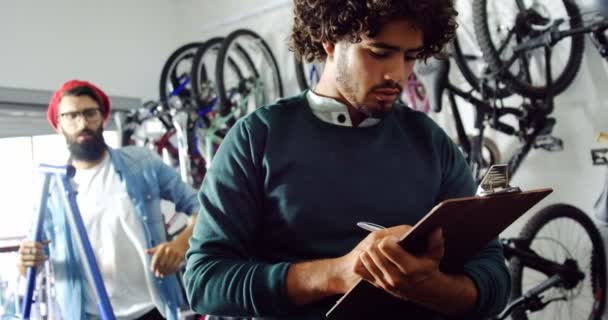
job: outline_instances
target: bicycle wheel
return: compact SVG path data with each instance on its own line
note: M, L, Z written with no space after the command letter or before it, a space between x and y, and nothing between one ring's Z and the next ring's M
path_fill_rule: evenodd
M473 89L478 92L483 92L483 96L492 97L498 99L506 98L512 94L512 91L507 88L504 83L498 81L498 88L496 88L495 80L489 79L487 83L483 79L485 71L485 62L481 53L476 51L479 48L470 47L464 51L461 46L458 34L457 34L453 41L453 48L452 52L454 60L463 77L471 87Z
M159 89L160 102L172 107L181 108L184 103L187 104L192 103L192 89L190 76L192 67L192 60L196 52L200 46L205 44L201 42L194 42L182 46L172 53L162 68ZM173 97L179 97L174 102L171 98Z
M560 32L582 26L582 19L578 7L570 0L546 0L543 5L540 0L473 0L473 16L475 31L480 47L491 70L499 73L509 88L518 93L531 98L545 98L548 92L546 74L547 61L545 61L544 48L532 49L521 54L511 66L506 66L506 62L515 56L513 49L514 46L532 38L547 35L542 31L548 28L559 19L564 19L559 28ZM553 84L551 88L553 94L558 95L568 88L576 76L580 67L583 56L584 46L584 34L577 34L560 40L552 48L551 64Z
M271 103L283 96L283 88L278 65L269 45L258 35L252 31L244 29L239 29L228 35L224 40L218 55L216 66L216 77L219 101L218 110L221 115L226 115L232 111L233 107L241 104L244 100L249 99L247 109L241 112L246 113L255 108ZM230 76L229 68L225 67L229 64L229 59L233 60L235 64L242 73L243 80ZM244 114L240 113L237 117Z
M215 78L216 73L215 70L217 58L224 38L216 37L205 42L196 52L193 58L191 74L193 95L198 107L206 107L213 103L217 98L217 90ZM234 73L239 81L244 81L243 75L234 61L230 58L228 58L229 69Z
M572 288L558 287L550 289L543 294L543 301L563 298L563 300L554 300L550 302L542 309L536 312L530 312L520 309L513 310L512 318L516 320L529 319L600 319L604 310L604 296L606 288L606 259L602 237L591 219L583 212L575 207L564 204L556 204L545 208L531 218L520 233L521 245L528 247L540 256L550 260L562 263L567 259L574 259L581 271L585 273L585 278ZM523 265L519 258L513 257L510 261L510 267L512 275L512 298L518 297L534 286L547 279L547 276Z
M455 5L459 14L457 18L458 26L454 39L451 53L457 66L466 82L477 92L483 92L483 96L496 98L498 99L510 96L513 93L501 82L488 76L488 66L486 62L483 58L483 53L479 47L475 34L471 14L472 0L458 0Z
M300 90L304 91L310 88L313 89L319 81L322 71L323 71L324 63L316 60L311 63L309 63L304 60L299 60L294 57L295 68L297 81L299 86Z

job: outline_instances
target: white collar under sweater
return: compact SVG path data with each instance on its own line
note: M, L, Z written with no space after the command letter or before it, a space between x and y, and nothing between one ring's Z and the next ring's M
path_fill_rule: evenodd
M348 107L342 103L332 98L321 96L313 92L313 90L308 90L306 97L313 114L322 121L340 126L353 127L349 112L348 111ZM379 123L382 119L368 117L359 124L359 127L366 127L375 125Z

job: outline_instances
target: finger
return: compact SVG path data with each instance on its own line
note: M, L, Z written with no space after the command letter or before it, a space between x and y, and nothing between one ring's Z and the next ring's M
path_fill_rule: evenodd
M167 262L167 275L175 273L179 268L180 264L183 259L183 258L177 251L173 250L172 249L170 256L170 257Z
M45 246L49 244L48 240L46 240L42 242L35 242L34 245L34 249L37 250L44 250Z
M43 254L41 253L36 255L30 254L21 255L21 258L19 258L23 261L44 261L48 258Z
M25 241L20 245L19 252L20 254L25 255L31 253L33 249L34 245L34 243L33 242Z
M399 272L403 274L408 274L408 267L412 262L413 256L403 249L399 243L399 239L393 236L385 238L378 246L378 249L387 260L390 261Z
M174 253L172 249L168 246L165 246L163 251L164 251L163 259L161 261L161 269L165 275L167 275L166 274L170 268L173 260L174 260Z
M366 269L368 274L371 275L371 278L366 278L361 275L364 279L370 282L379 287L382 287L383 281L383 276L381 271L377 267L367 251L360 254L359 258Z
M23 266L27 268L32 267L36 267L36 268L41 266L44 262L45 261L24 261L20 264Z
M439 262L424 256L420 257L415 256L404 250L397 244L396 245L391 241L387 241L380 244L379 247L380 251L391 264L401 273L402 277L405 276L404 280L407 281L419 282L425 280L438 270Z
M386 258L382 252L380 252L379 248L374 249L367 252L370 258L372 259L374 264L381 273L382 275L382 281L388 288L393 289L398 287L397 279L404 274L400 272L400 271L391 261ZM385 240L382 241L385 242Z
M159 267L159 260L160 256L159 252L157 252L152 255L152 256L150 264L150 270L155 273L158 271Z
M361 258L359 257L358 257L355 262L353 266L353 271L355 274L360 276L360 277L369 281L373 281L373 277L368 271L363 263Z
M179 269L179 264L173 261L169 264L167 264L165 269L164 270L163 275L166 276L173 274Z
M44 252L44 246L45 244L28 240L26 241L25 241L21 244L19 249L19 253L25 255L35 255L39 252Z
M417 277L422 274L432 273L432 272L436 271L439 265L439 261L425 256L416 256L410 253L403 249L398 256L390 253L385 256L389 259L393 265L394 265L405 275L411 278L413 277ZM390 251L386 245L383 249L386 251Z
M171 254L171 249L166 246L159 250L158 269L158 270L162 276L163 274L163 276L167 274L169 267L171 259L172 261Z
M171 265L171 267L169 271L169 275L178 271L183 260L179 255L176 255L176 256Z
M36 250L32 248L25 248L19 252L19 255L21 259L29 260L33 260L37 258L37 257L41 257L45 256L45 254L44 250Z
M41 257L25 257L19 261L20 264L26 267L36 267L44 263L47 259L46 255Z
M147 254L152 254L156 253L156 252L158 248L158 246L156 247L154 247L146 249L145 252Z

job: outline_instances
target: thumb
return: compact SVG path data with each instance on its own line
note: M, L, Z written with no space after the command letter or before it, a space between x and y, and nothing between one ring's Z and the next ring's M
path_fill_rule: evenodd
M50 240L42 240L41 243L42 245L46 245L50 243L52 241Z
M153 248L149 248L145 250L145 253L150 254L154 254L156 252L157 248L158 247L151 247Z

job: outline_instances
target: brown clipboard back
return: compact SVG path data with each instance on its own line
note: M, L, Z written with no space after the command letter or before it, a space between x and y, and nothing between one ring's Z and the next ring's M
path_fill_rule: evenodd
M445 241L445 252L439 269L445 272L457 272L462 269L465 262L483 249L494 238L537 203L551 193L552 189L546 188L520 192L499 193L491 195L448 199L438 204L402 238L401 245L407 250L415 254L425 252L428 237L431 231L438 227L442 228ZM424 308L409 302L402 301L365 281L361 280L346 293L326 314L328 320L340 320L347 319L351 320L376 318L386 312L394 316L404 313L409 317L413 316L419 312L424 313Z

